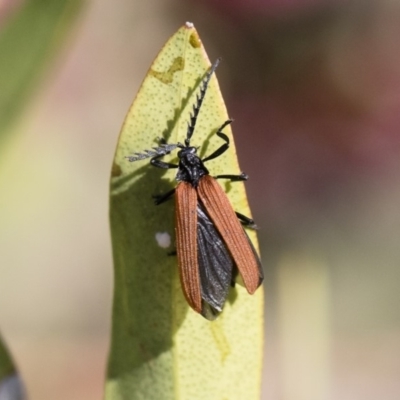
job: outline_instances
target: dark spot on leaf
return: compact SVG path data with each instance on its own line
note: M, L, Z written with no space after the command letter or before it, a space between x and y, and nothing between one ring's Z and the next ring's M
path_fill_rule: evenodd
M172 83L174 74L175 73L184 69L184 59L181 57L176 57L173 62L172 64L167 71L163 72L155 71L151 69L150 74L163 83L168 84Z
M197 48L201 46L201 41L196 31L195 31L190 35L189 42L193 48Z

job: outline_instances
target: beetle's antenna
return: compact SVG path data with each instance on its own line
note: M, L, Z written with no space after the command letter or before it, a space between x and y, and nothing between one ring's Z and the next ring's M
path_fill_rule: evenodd
M141 160L146 158L165 155L169 153L173 150L180 146L178 145L180 144L162 144L158 147L155 147L150 150L146 150L145 149L143 153L135 153L133 154L135 155L126 157L130 162Z
M190 123L188 126L187 135L185 141L185 145L187 148L190 144L190 141L193 134L197 119L207 88L211 77L214 72L218 66L221 59L219 57L214 63L204 78L201 86L200 91L196 96L196 102L193 106L193 112L190 116Z

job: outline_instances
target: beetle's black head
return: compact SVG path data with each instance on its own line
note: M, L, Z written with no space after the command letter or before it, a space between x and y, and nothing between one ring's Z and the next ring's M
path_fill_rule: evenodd
M195 147L190 146L186 147L183 147L177 154L180 159L186 157L190 155L196 155L197 151L197 148Z
M209 172L200 158L197 154L197 147L188 146L190 147L185 147L178 152L179 162L178 173L177 171L176 180L181 181L189 182L192 186L197 187L199 181L202 176L210 174Z

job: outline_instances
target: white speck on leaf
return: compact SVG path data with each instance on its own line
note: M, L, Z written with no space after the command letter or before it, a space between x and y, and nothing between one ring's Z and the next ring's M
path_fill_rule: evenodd
M171 243L171 237L169 233L165 232L157 232L155 236L155 238L159 246L163 248L167 248L170 247Z

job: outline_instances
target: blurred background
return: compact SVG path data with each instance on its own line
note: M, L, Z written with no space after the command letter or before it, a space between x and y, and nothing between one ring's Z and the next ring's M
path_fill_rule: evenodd
M70 0L73 5L60 13L64 17L51 34L52 45L42 51L42 58L48 60L23 97L17 118L10 118L9 103L1 104L6 127L1 126L0 189L0 328L26 384L31 400L92 400L102 398L110 327L112 283L112 264L108 222L108 181L112 158L122 121L151 63L163 44L186 20L194 23L212 60L223 57L218 76L231 118L241 167L251 178L247 184L248 197L257 223L266 277L266 335L263 400L396 400L400 398L400 243L400 50L400 2L391 0L149 0L87 1L82 8L79 1ZM41 3L43 21L62 0L0 0L0 38L25 8ZM28 21L16 53L25 54L31 49ZM6 52L0 52L0 65L7 65ZM3 76L0 81L5 86L9 77Z

